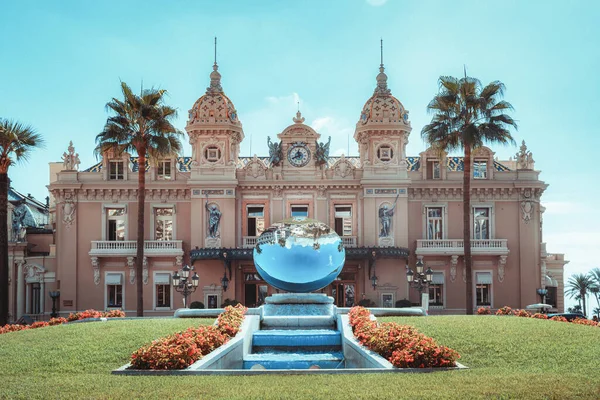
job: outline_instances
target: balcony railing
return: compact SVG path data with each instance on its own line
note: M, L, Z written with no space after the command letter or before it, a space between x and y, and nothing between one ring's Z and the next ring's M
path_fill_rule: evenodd
M258 236L244 236L243 239L243 248L252 248L256 246L258 240Z
M417 240L416 254L419 255L464 255L464 239L428 239L426 240ZM475 255L504 255L508 254L507 239L471 239L471 252Z
M92 241L91 244L90 256L135 256L137 251L137 241ZM146 240L144 243L144 256L183 256L182 240Z
M351 247L349 248L357 247L357 240L356 236L343 236L341 237L344 247Z
M259 236L243 236L243 248L251 248L255 247L258 242ZM346 247L357 247L357 240L355 236L342 236L343 245ZM262 240L268 240L267 234L262 236Z

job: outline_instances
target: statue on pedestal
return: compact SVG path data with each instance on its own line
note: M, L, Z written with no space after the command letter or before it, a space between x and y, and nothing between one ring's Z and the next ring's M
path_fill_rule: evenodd
M208 199L208 193L206 196L206 202L205 207L208 213L208 236L212 238L219 238L219 226L222 213L219 210L216 204L209 206Z
M269 135L269 137L267 138L268 142L269 152L269 160L271 164L271 166L278 166L281 162L283 158L282 147L282 146L281 142L272 142Z
M379 237L389 237L391 232L391 223L394 212L399 194L398 194L391 209L388 209L387 203L380 207L379 212L379 218L381 226L381 231Z
M323 142L319 143L320 142L315 141L316 148L316 152L315 156L317 165L322 165L327 164L329 156L329 152L331 140L331 136L330 135L328 141L325 145Z

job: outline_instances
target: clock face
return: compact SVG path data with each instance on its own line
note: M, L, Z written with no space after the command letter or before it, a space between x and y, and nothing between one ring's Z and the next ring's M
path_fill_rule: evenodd
M305 143L293 143L289 149L287 153L287 158L289 162L292 166L298 167L302 167L308 164L311 157L311 153L309 149Z

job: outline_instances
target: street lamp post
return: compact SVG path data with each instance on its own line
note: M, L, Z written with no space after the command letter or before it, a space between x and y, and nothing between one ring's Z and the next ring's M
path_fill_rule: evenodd
M420 297L422 297L422 293L428 286L432 282L433 276L433 272L429 266L425 272L424 267L423 261L419 259L415 265L416 273L414 273L410 267L407 270L406 277L410 287L417 289Z
M186 265L181 269L181 277L176 270L172 276L172 285L176 291L182 293L183 297L184 308L187 308L187 298L191 293L195 292L199 284L199 277L195 271L193 277L190 278L190 271L193 269Z
M56 318L58 315L56 306L56 302L57 300L60 296L60 291L56 290L57 291L50 291L49 294L52 300L52 309L51 318Z
M541 298L541 302L544 303L545 303L545 297L547 296L548 292L549 291L545 288L539 288L537 289L537 293Z

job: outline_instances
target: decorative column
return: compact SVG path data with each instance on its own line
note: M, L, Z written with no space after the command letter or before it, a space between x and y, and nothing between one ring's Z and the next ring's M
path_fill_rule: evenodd
M100 281L99 259L98 257L97 257L91 257L91 261L93 269L94 281L95 285L99 285Z
M134 257L127 257L127 265L129 269L129 283L133 285L134 283L135 285L135 268Z
M43 316L45 313L45 281L44 276L45 272L40 271L39 273L38 271L38 275L40 286L40 312Z
M17 308L16 319L18 320L25 312L25 306L24 289L25 287L24 272L23 268L25 264L25 260L19 260L17 263Z
M143 280L143 284L146 285L148 284L149 275L148 266L148 260L146 256L144 256L143 259Z
M498 276L498 280L499 282L503 282L505 274L505 268L507 260L508 255L503 255L499 257L498 272L497 270Z
M451 258L450 277L452 282L454 282L456 279L456 269L458 262L458 255L452 255Z

